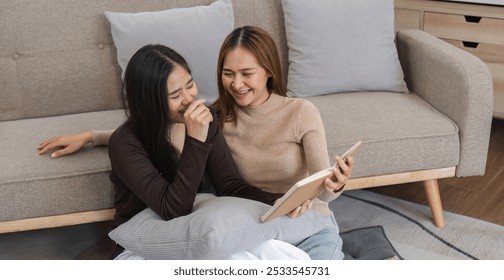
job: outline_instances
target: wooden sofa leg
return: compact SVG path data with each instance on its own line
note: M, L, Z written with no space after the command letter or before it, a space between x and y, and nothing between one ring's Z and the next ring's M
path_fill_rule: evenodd
M433 217L434 223L437 227L442 228L445 226L445 221L443 213L441 200L440 196L438 183L437 179L432 179L430 180L423 181L424 188L427 198Z

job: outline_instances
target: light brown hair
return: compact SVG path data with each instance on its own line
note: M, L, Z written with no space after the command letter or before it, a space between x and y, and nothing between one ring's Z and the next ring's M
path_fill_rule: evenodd
M234 29L225 39L220 49L217 66L217 74L219 97L213 105L213 108L220 113L220 119L221 127L226 122L233 122L236 120L235 103L233 97L228 94L224 88L222 80L223 65L226 55L233 50L239 47L243 48L251 52L257 60L260 66L264 68L267 73L271 75L267 82L267 88L270 93L277 94L283 96L287 96L284 82L282 79L282 72L280 60L276 45L270 34L266 31L258 27L248 26L244 26Z

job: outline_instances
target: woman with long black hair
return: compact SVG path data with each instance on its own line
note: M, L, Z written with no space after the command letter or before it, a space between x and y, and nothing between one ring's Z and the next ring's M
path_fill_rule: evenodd
M148 206L161 217L166 220L189 214L192 209L197 192L212 192L212 187L217 195L227 195L257 200L271 205L282 194L274 194L262 191L246 183L239 175L220 129L216 117L204 104L205 100L196 100L198 93L197 87L191 76L191 72L184 58L170 48L159 45L148 45L135 52L127 67L124 78L125 106L128 118L111 136L109 144L109 153L112 169L110 177L115 186L115 191L116 225L123 223ZM174 135L183 136L177 139Z

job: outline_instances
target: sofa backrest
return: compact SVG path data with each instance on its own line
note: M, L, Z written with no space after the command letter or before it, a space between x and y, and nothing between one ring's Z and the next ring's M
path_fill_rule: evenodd
M152 11L211 4L214 0L193 0L189 1L163 0L114 0L110 1L92 0L67 0L63 1L45 0L32 1L0 0L0 68L0 121L115 109L122 108L121 93L121 72L116 57L116 51L111 37L110 26L104 15L104 11L131 12ZM280 0L271 1L255 0L234 0L235 26L252 25L262 27L271 33L279 47L286 78L287 53L282 9Z

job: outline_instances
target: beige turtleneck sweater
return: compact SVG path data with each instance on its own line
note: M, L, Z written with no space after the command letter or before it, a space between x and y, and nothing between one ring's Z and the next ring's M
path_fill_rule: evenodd
M250 184L270 192L285 192L298 181L310 175L330 166L324 128L318 109L310 102L304 99L285 97L275 94L271 94L268 100L262 104L257 106L236 107L237 113L236 123L225 123L223 130L224 135L229 146L233 157L243 178ZM342 192L334 193L326 191L319 198L325 201L330 201L338 197Z

